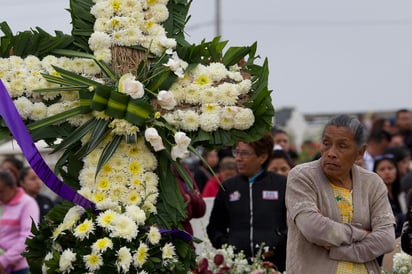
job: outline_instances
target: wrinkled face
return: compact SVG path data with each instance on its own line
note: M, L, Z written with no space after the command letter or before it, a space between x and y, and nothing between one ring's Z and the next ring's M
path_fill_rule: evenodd
M290 168L286 160L282 158L276 158L271 160L267 167L267 170L272 172L286 176L287 176L290 170Z
M331 125L326 128L322 139L320 151L321 152L322 160L321 158L323 172L332 182L336 179L344 178L350 174L350 170L353 164L360 159L361 159L365 150L365 147L359 150L358 149L352 133L348 127L338 127Z
M0 181L0 202L6 204L16 195L16 191L17 193L16 187L11 187L4 184L4 182Z
M32 196L36 196L40 191L42 186L42 181L32 169L30 169L27 174L23 181L20 181L20 185L22 186L26 193L27 193Z
M237 151L235 158L237 163L238 173L249 178L251 177L261 170L263 163L267 160L268 155L263 155L257 156L253 148L249 145L247 143L239 142L234 150Z
M394 182L396 179L396 173L397 171L395 166L390 160L384 159L379 162L376 168L376 173L383 179L384 183L388 185L394 183Z
M282 149L282 150L287 151L289 150L289 142L288 135L284 133L277 133L273 138L273 140L275 145L279 145Z

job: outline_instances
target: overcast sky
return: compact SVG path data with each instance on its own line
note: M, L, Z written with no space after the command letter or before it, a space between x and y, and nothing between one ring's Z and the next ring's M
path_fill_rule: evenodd
M392 111L401 108L412 109L412 1L408 0L389 1L385 0L350 0L342 1L318 0L297 0L293 1L277 0L221 0L220 9L221 18L220 35L233 46L248 46L257 40L259 56L269 59L270 73L269 88L273 90L273 101L275 108L292 107L303 113L345 112L352 111ZM69 33L71 29L69 13L65 9L69 7L69 0L16 0L10 1L0 0L0 21L7 21L14 32L38 26L50 32L57 29ZM211 40L216 34L216 0L194 0L190 12L192 16L186 29L189 41L198 43L201 39Z

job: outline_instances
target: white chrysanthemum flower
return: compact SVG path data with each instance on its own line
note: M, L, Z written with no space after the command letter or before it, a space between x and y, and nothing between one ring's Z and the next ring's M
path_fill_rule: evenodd
M100 239L99 239L95 241L92 245L92 248L93 252L98 253L102 253L106 251L108 249L112 249L113 247L113 243L111 239L107 237L105 237Z
M40 70L41 68L41 63L40 59L36 56L32 55L28 55L24 60L24 65L30 70Z
M155 214L157 213L157 209L155 205L153 203L146 201L145 201L142 206L143 210L146 212L150 213Z
M220 120L219 127L225 130L229 130L233 128L234 126L235 121L234 120L234 116L229 114L225 112L223 112L220 117Z
M100 268L103 264L103 258L101 254L97 253L91 253L91 254L83 256L83 260L85 264L87 269L90 271L95 271L100 269Z
M41 62L44 69L49 72L54 71L54 68L52 68L52 65L56 64L58 62L58 58L57 57L52 55L47 55L49 56L44 57Z
M59 262L59 271L63 273L68 273L72 270L74 269L73 262L77 261L76 260L76 253L74 253L71 249L67 249L65 250L64 250L60 257Z
M112 210L119 213L121 212L121 208L118 202L113 201L111 198L107 198L102 201L96 203L96 208L99 210Z
M203 106L202 104L201 111L202 113L206 113L211 114L215 113L215 114L220 112L221 111L221 107L217 104L204 104Z
M166 121L168 123L173 126L177 126L176 127L180 125L180 121L179 116L175 113L177 112L172 112L174 113L167 113L163 115L163 117Z
M161 234L158 228L154 226L151 226L149 231L148 234L148 239L150 243L154 245L160 242L161 236Z
M118 250L117 255L116 265L119 272L128 273L130 266L133 260L133 258L131 254L130 249L126 247L122 247Z
M15 101L14 99L14 103L22 119L27 119L29 118L32 107L32 103L27 97L21 96L23 97L18 97Z
M143 266L143 264L147 261L149 248L145 243L140 242L139 246L137 250L134 255L134 266L137 268Z
M118 215L118 213L112 210L106 210L106 211L99 213L98 217L97 218L97 223L100 227L108 229L111 225L113 221Z
M200 128L207 132L210 132L215 131L218 129L220 122L220 117L218 112L210 112L212 113L204 112L206 113L202 113L199 117L199 120Z
M42 273L46 274L49 269L46 265L45 262L49 261L49 260L53 259L53 255L52 252L48 252L45 257L44 260L43 264L42 265Z
M146 215L144 211L139 207L135 205L128 205L127 207L126 205L125 215L129 217L138 224L144 224L144 223L146 220Z
M110 234L111 237L118 237L123 238L130 242L131 241L137 236L138 232L138 228L136 223L129 217L125 215L117 215L112 221L110 228L111 233Z
M127 204L132 205L139 205L141 202L142 201L141 196L137 190L130 190L127 196Z
M107 126L110 128L112 128L112 133L118 135L133 135L139 132L139 128L133 124L123 119L115 119Z
M199 127L199 116L195 111L191 110L186 110L188 111L182 111L182 119L181 128L186 131L196 131Z
M238 86L239 86L238 90L240 94L246 94L250 91L252 87L252 83L250 79L245 79L239 83Z
M164 265L168 265L170 263L177 261L174 244L171 243L167 243L163 246L162 251L162 255L163 263Z
M63 231L69 228L63 223L62 223L60 224L53 230L52 235L52 239L55 241L60 235L64 234Z
M252 110L248 108L243 108L235 115L235 119L234 128L241 130L245 130L249 128L254 124L255 120L255 118Z
M215 63L212 63L207 67L206 68L211 81L218 82L228 77L228 71L226 68L223 63L219 63L213 62Z
M229 83L223 83L217 87L218 100L217 100L219 104L228 105L235 105L240 94L237 85Z
M97 60L99 61L103 61L107 63L110 63L112 58L111 51L109 48L101 48L103 49L98 49L94 51L94 55Z
M144 163L144 168L146 171L151 170L155 170L157 167L157 160L156 156L153 153L149 152L145 152L147 153L143 153L140 158L141 162Z
M150 13L152 14L152 18L154 22L159 23L161 23L167 20L169 16L169 12L166 6L161 4L156 4L150 7Z
M74 229L74 236L81 240L89 238L89 235L93 233L95 228L95 226L92 220L86 219Z
M114 12L114 11L111 4L110 6L110 1L98 1L100 2L96 2L95 5L94 4L89 12L97 18L109 18Z
M212 104L218 102L219 94L218 95L218 90L214 87L211 86L206 88L199 92L199 101L202 105L205 104Z

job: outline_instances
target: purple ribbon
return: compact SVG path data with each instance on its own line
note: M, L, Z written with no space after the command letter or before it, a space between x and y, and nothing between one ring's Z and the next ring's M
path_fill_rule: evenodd
M175 237L180 238L187 241L191 241L193 238L193 236L189 233L186 231L176 229L172 230L164 229L159 229L159 231L162 235L164 233L169 234Z
M63 183L52 171L42 157L29 133L16 108L10 96L1 80L0 81L0 114L14 137L18 143L25 157L33 169L46 185L49 188L58 195L63 198L85 208L89 208L90 207L95 210L95 205L84 197Z

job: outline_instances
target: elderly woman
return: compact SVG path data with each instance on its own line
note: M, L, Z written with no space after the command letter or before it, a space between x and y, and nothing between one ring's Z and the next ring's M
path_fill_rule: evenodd
M35 200L24 192L22 188L18 187L16 182L11 172L6 172L0 171L0 274L8 273L15 274L20 274L29 273L28 263L21 253L25 250L25 243L26 239L30 234L33 220L37 224L39 221L39 209Z
M288 214L287 274L314 273L356 273L381 273L376 257L393 250L395 246L395 221L388 198L387 188L380 177L376 174L353 164L362 157L366 147L365 142L365 130L357 119L345 115L341 115L332 119L325 125L321 139L321 159L297 166L289 172L286 193L286 203Z
M271 134L266 134L260 139L251 143L238 142L233 152L239 174L224 181L216 196L207 228L207 234L214 247L219 248L225 244L234 246L237 252L243 251L247 258L254 258L257 254L259 245L263 244L269 248L264 255L265 259L275 264L279 271L283 271L285 267L287 225L286 224L286 208L285 203L286 177L281 175L266 171L273 147L273 140Z

